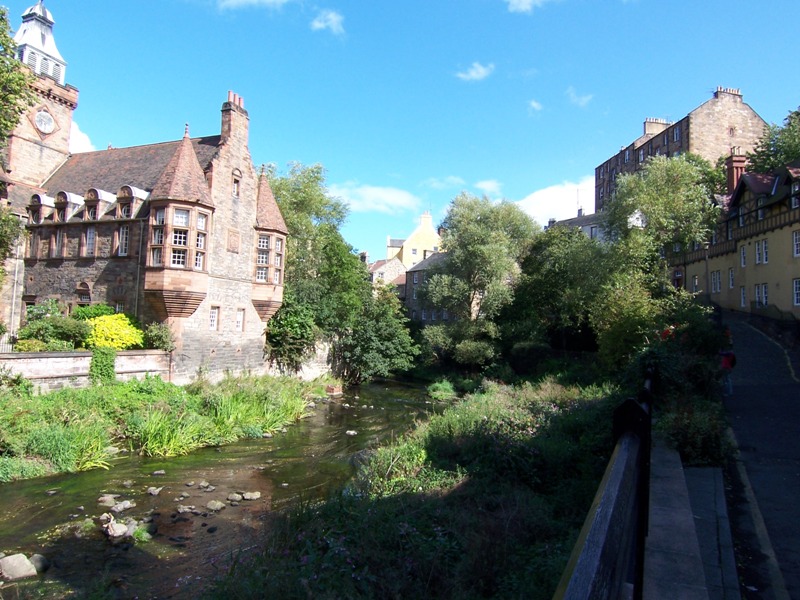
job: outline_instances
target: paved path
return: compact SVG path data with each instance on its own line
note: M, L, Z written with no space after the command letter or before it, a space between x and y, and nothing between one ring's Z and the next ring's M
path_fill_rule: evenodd
M757 540L758 548L740 552L738 559L745 598L800 599L800 387L789 357L777 343L749 325L741 316L725 314L725 321L731 328L737 361L733 374L733 395L725 399L725 407L740 450L738 473L742 487L732 513L738 513L739 517L733 516L735 530L744 528L750 531L752 541Z

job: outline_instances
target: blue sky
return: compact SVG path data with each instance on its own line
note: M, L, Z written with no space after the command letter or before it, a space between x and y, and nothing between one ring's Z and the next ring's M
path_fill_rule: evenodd
M219 133L220 109L230 89L241 96L250 115L250 149L255 164L274 163L284 173L292 162L324 165L330 192L349 203L351 211L343 236L358 250L368 250L371 260L385 258L385 237L407 237L422 211L430 210L437 223L460 190L519 203L540 223L575 216L578 205L593 212L593 168L640 135L646 116L677 120L710 97L716 86L740 88L746 101L767 121L778 123L800 104L800 88L792 80L796 65L793 23L800 17L798 0L546 0L80 0L48 0L44 3L54 16L56 44L68 64L66 81L81 91L76 117L80 148L121 147L179 139L187 122L194 137ZM0 1L8 7L12 27L19 27L21 13L35 1Z

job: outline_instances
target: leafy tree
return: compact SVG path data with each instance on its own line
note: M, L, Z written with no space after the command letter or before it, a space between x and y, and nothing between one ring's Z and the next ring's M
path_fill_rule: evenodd
M800 108L789 113L785 119L783 126L772 124L768 126L753 151L747 155L749 163L748 170L760 173L767 173L786 165L800 158Z
M519 272L519 263L538 228L535 222L516 205L508 202L493 203L487 198L480 198L464 193L453 199L443 223L442 247L448 254L432 271L423 289L423 300L430 306L446 309L456 320L451 324L425 328L423 334L428 344L436 350L440 358L452 359L461 364L480 368L491 363L495 355L498 332L495 321L501 310L512 302L514 282Z
M406 370L412 366L414 357L418 354L418 349L413 342L406 326L407 322L398 298L388 285L377 285L374 296L370 295L362 305L357 318L350 329L341 332L332 345L332 365L334 374L350 384L358 384L377 377L385 377L394 372Z
M650 157L640 172L622 175L618 178L616 195L604 212L604 228L608 238L615 241L624 241L643 234L651 252L659 252L676 244L686 247L706 241L709 237L718 217L719 209L712 201L712 192L703 181L708 174L692 160L684 156L669 158L662 156Z
M284 373L295 372L299 371L305 358L309 356L315 347L316 339L316 329L313 312L307 305L298 303L290 292L284 296L283 304L276 314L267 322L266 335L265 356Z
M612 270L609 248L589 238L578 229L558 226L550 228L542 234L534 237L529 251L522 261L520 279L515 291L515 300L504 313L504 325L506 341L521 342L535 341L545 333L556 345L565 348L568 344L568 339L580 333L588 323L588 314L604 282Z
M5 7L0 6L0 96L2 100L0 104L0 150L4 147L10 134L16 126L22 113L33 103L34 99L30 86L34 76L15 56L16 49L8 19L8 13Z

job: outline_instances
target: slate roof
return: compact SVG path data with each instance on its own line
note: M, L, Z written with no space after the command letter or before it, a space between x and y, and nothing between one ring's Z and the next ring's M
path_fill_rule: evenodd
M98 188L115 194L122 186L129 185L151 192L165 169L176 153L182 140L124 148L112 148L105 150L71 155L66 161L42 186L48 195L53 196L60 191L74 192L83 195L91 188ZM216 153L221 139L219 135L190 139L201 168L205 171Z
M186 134L177 147L172 157L151 191L151 199L175 199L196 201L207 206L213 205L203 171L199 163L189 136L187 127Z
M266 174L263 168L258 179L258 185L256 215L256 223L257 227L274 230L284 234L288 234L288 229L278 206Z
M406 272L424 271L432 268L440 263L447 258L447 253L443 252L438 252L431 255L424 260L409 268Z

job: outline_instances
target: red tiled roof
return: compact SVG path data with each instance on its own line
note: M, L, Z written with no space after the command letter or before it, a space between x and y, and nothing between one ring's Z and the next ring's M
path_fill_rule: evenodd
M123 186L128 185L148 191L152 191L166 167L175 154L182 140L125 148L112 148L105 150L71 155L67 160L42 186L51 197L59 191L67 191L83 195L91 188L101 189L114 194ZM205 170L218 150L220 135L190 139L201 169Z

